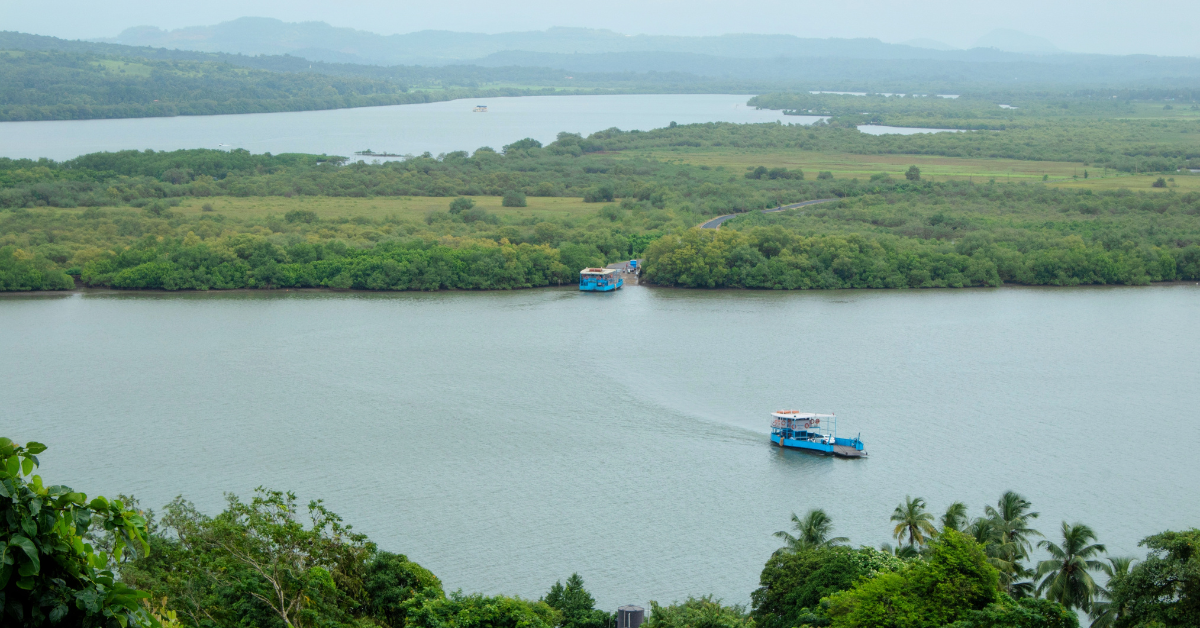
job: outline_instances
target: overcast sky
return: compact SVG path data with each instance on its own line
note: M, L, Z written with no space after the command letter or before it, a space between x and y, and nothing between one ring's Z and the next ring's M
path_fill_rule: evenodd
M702 35L732 33L780 33L808 37L875 37L891 43L926 37L964 48L995 28L1009 28L1044 37L1066 51L1120 54L1135 53L1200 56L1200 0L1157 0L1151 4L1123 0L1009 0L1001 3L994 0L759 0L752 2L701 0L603 0L599 2L540 0L205 0L198 2L169 0L0 0L0 30L13 30L69 38L112 37L129 26L148 25L169 28L212 24L245 16L275 17L286 21L319 21L386 34L432 29L491 33L565 26L605 28L628 34Z

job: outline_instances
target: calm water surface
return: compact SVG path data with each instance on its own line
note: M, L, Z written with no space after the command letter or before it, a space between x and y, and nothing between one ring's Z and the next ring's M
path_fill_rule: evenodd
M938 512L954 499L966 500L975 516L1005 489L1020 489L1043 512L1037 527L1051 533L1063 519L1087 521L1116 553L1135 553L1143 535L1200 521L1199 463L1200 286L1151 288L800 293L679 291L630 287L610 296L555 289L503 293L99 295L0 299L0 419L5 435L48 442L43 473L89 493L134 493L155 507L180 494L215 513L226 491L246 495L258 484L295 490L304 499L319 497L384 548L405 553L438 573L448 588L539 597L554 581L579 571L604 607L710 593L744 603L791 512L822 506L833 516L838 533L872 546L890 539L889 513L906 494L924 496ZM783 408L837 412L843 432L861 432L872 457L862 462L826 459L774 448L767 442L769 411Z
M811 124L817 116L785 116L779 111L758 110L745 105L748 95L610 95L606 96L554 96L460 100L435 103L303 112L158 118L0 123L0 157L69 159L86 153L132 149L244 148L254 153L298 152L350 156L363 149L400 154L440 153L489 146L497 149L527 136L548 144L562 131L588 134L608 128L648 130L667 126L672 120L681 124L705 122L776 122ZM489 106L488 113L472 113L476 104Z

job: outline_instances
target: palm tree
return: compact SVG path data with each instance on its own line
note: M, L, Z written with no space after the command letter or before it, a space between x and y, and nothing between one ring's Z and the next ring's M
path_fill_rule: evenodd
M1136 559L1129 557L1107 557L1108 564L1101 564L1101 569L1108 577L1105 588L1101 588L1096 591L1097 600L1093 602L1091 614L1094 618L1089 628L1112 628L1116 621L1124 614L1126 609L1113 603L1109 588L1114 579L1121 578L1128 575Z
M889 543L882 543L879 549L883 552L904 560L908 560L916 558L920 556L920 552L915 547L908 545L901 545L893 548Z
M996 521L1001 537L1005 543L1012 543L1018 551L1017 558L1027 558L1032 548L1030 537L1037 536L1042 536L1038 531L1029 527L1030 521L1038 517L1040 513L1028 511L1033 504L1014 491L1007 491L999 498L996 509L988 506L985 510L986 515Z
M935 517L926 511L926 502L921 498L913 498L906 496L905 502L897 506L891 517L891 521L897 522L892 535L902 543L907 535L909 546L923 545L938 533L932 522Z
M1033 572L1025 567L1022 561L1027 559L1032 549L1031 537L1042 535L1030 526L1030 521L1038 517L1039 513L1030 511L1032 504L1021 495L1013 491L1007 491L999 499L995 508L989 506L984 510L989 522L984 526L990 529L991 540L984 543L989 557L993 558L993 564L1001 573L1001 584L1007 592L1015 597L1023 597L1032 592L1032 582L1020 580L1033 576Z
M956 501L951 504L941 518L940 522L942 525L943 530L950 529L961 532L968 522L967 515L967 506L962 502Z
M1038 593L1069 608L1076 608L1090 613L1093 600L1100 589L1088 571L1102 571L1105 565L1094 557L1106 551L1104 544L1088 543L1096 540L1096 535L1090 527L1080 523L1069 525L1064 521L1062 525L1062 546L1044 540L1038 544L1050 553L1052 559L1041 561L1038 566L1037 577L1042 579L1037 588Z
M849 539L845 537L828 538L833 529L832 520L823 509L813 509L808 511L803 519L792 513L793 528L798 534L794 536L786 531L775 532L774 536L784 540L785 544L779 551L795 551L833 546L848 543Z

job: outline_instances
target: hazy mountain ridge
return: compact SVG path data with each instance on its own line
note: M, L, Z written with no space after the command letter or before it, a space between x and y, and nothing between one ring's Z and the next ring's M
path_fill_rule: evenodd
M732 34L696 37L644 35L625 35L607 30L576 28L554 28L542 31L489 34L426 30L407 34L383 35L316 22L288 23L276 19L247 17L211 26L198 26L169 31L145 25L127 29L115 38L100 40L109 43L246 54L290 54L320 61L378 64L439 65L473 60L508 51L559 54L599 54L645 52L701 54L727 58L828 57L863 59L915 59L1004 62L1021 60L1029 55L1003 51L998 47L961 50L915 45L885 43L877 39L802 38L789 35ZM1003 33L992 38L1002 42Z
M449 86L475 88L485 85L551 87L571 90L600 88L631 92L759 93L773 91L828 90L916 93L958 93L965 91L1052 90L1090 88L1182 88L1200 84L1200 59L1183 57L1015 54L986 49L950 52L926 50L913 58L878 59L833 54L866 43L857 50L920 49L868 40L828 40L815 50L828 56L733 57L687 52L549 53L511 49L468 60L441 60L425 65L354 64L355 52L297 48L286 54L253 56L69 40L0 31L0 49L60 51L178 61L210 61L279 72L310 72L338 76L356 76L383 80L414 88ZM446 33L428 31L416 35L440 42ZM742 35L723 37L729 41L753 38ZM947 59L929 59L940 54Z

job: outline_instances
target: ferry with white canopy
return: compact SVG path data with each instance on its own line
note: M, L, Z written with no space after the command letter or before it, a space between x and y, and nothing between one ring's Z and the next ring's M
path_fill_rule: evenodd
M780 410L772 413L771 441L779 446L807 451L823 455L830 455L848 458L860 458L868 456L859 434L854 438L842 438L837 436L836 418L835 414L822 414L802 412L797 410Z

